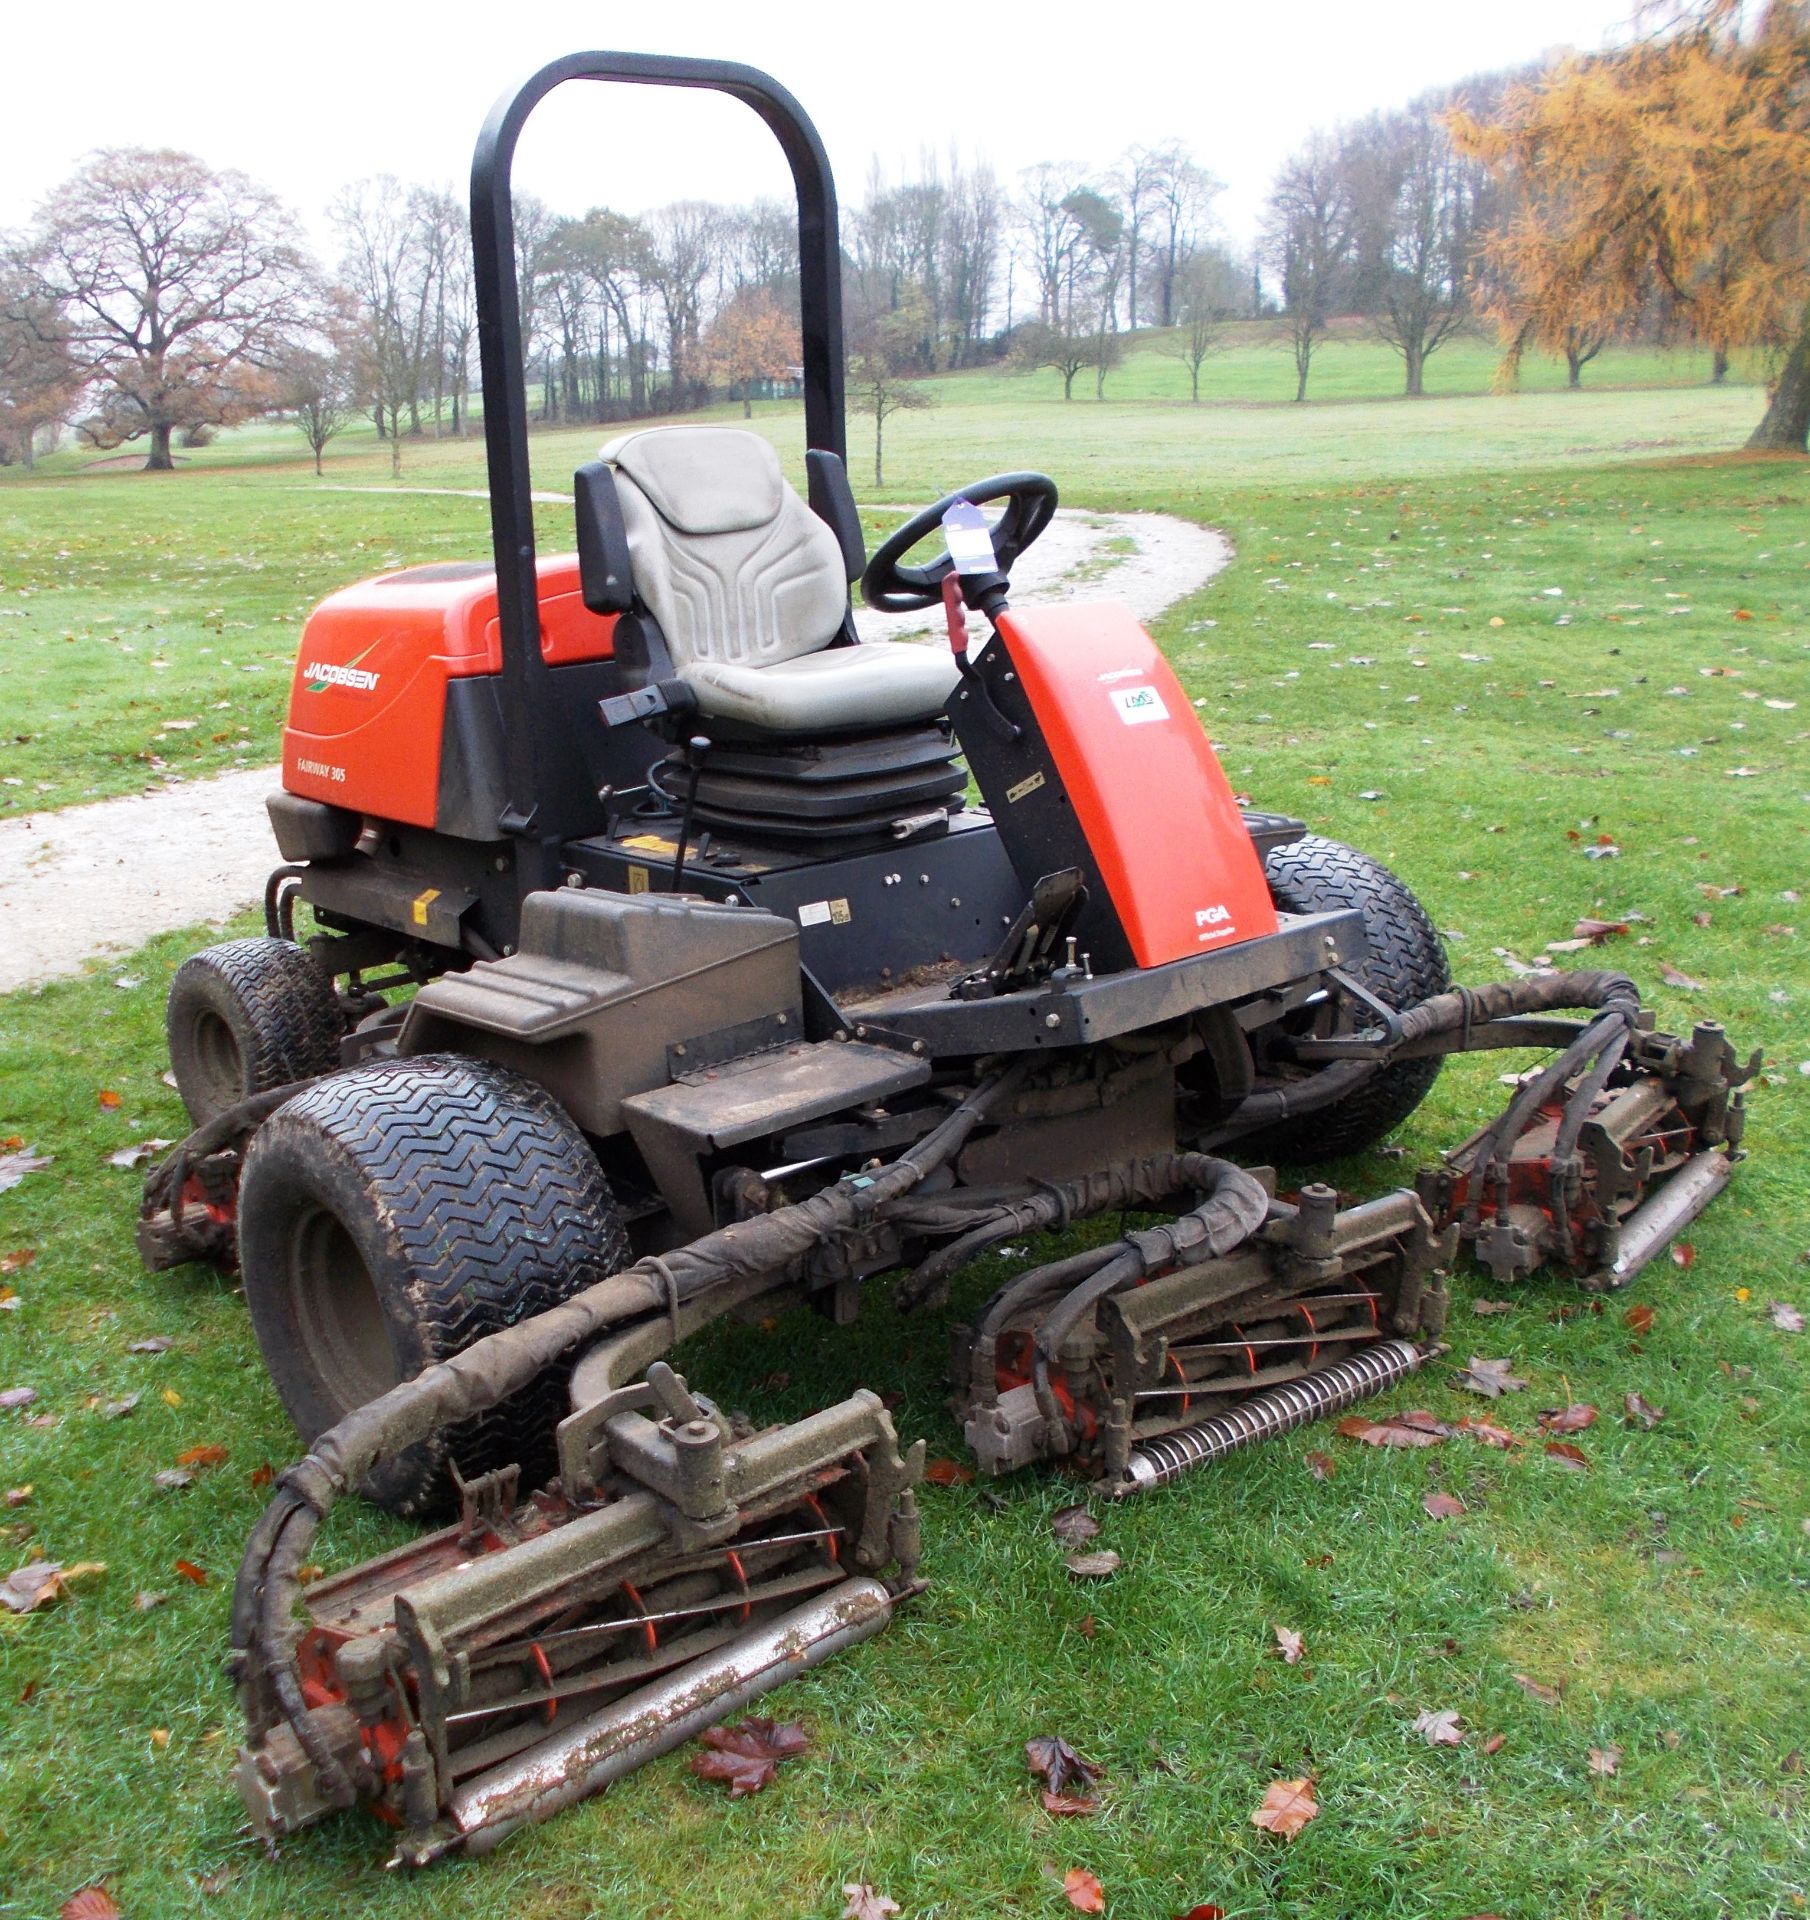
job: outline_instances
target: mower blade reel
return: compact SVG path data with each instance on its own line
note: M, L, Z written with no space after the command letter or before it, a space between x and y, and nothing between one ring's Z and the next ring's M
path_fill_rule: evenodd
M1132 1451L1124 1480L1110 1490L1119 1496L1150 1490L1239 1449L1271 1439L1342 1410L1380 1392L1420 1368L1429 1351L1405 1340L1388 1340L1365 1348L1352 1357L1244 1399L1226 1413L1147 1441Z
M869 1577L855 1577L715 1653L698 1658L675 1675L635 1693L458 1789L447 1811L455 1847L468 1854L487 1853L511 1833L578 1802L745 1707L776 1686L872 1636L890 1621L895 1598L882 1583Z
M1707 1208L1728 1183L1735 1163L1730 1153L1711 1149L1696 1155L1622 1223L1615 1253L1604 1270L1584 1283L1593 1289L1615 1290L1625 1286Z

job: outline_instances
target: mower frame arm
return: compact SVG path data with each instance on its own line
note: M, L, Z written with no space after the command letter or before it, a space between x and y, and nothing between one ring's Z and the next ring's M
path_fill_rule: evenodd
M478 137L471 172L471 219L484 419L502 657L501 689L509 802L501 824L518 842L518 884L523 892L558 882L560 831L538 813L539 796L556 791L554 761L573 750L568 729L554 712L548 669L541 655L526 390L511 184L515 148L530 113L553 89L575 79L712 90L728 93L753 109L776 137L791 167L798 205L802 348L807 446L844 458L846 447L838 210L832 173L820 136L797 100L773 78L750 66L714 60L596 51L571 54L546 65L498 100ZM833 527L832 508L812 463L811 506Z

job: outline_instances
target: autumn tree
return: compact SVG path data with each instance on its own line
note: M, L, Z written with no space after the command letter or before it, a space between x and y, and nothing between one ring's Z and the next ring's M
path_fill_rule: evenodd
M1562 352L1570 332L1603 333L1635 322L1657 294L1688 331L1721 353L1744 345L1770 354L1774 371L1764 415L1747 442L1749 448L1805 452L1810 440L1810 0L1699 0L1666 26L1628 47L1566 61L1534 83L1515 89L1491 117L1460 113L1452 122L1456 140L1514 188L1519 209L1491 244L1491 267L1506 291L1492 306L1508 341L1511 366L1530 343Z
M861 315L853 330L853 347L847 365L847 403L857 412L871 415L875 423L874 468L875 488L884 487L884 434L886 421L899 411L924 409L935 403L930 391L907 377L912 354L922 331L926 303L920 291L907 289L897 308Z
M704 365L710 378L727 386L741 400L744 420L752 417L752 388L757 381L782 380L802 361L802 350L798 327L782 313L765 291L756 287L735 296L725 304L707 330L703 342Z
M1095 335L1090 327L1077 328L1059 323L1035 320L1023 323L1015 332L1012 348L1012 360L1020 371L1030 371L1046 367L1055 369L1062 379L1065 400L1072 400L1073 380L1081 369L1091 365L1095 348Z
M312 453L316 475L322 474L322 458L326 445L344 429L358 410L359 401L353 357L348 353L317 345L294 348L278 367L276 378L276 405L291 418Z
M291 217L271 193L236 171L216 172L191 155L168 150L120 149L99 152L41 205L19 256L35 295L58 308L72 360L94 393L95 409L80 425L84 436L101 447L147 438L146 470L170 470L173 435L229 424L261 409L268 399L267 371L302 320L313 277Z
M0 466L18 461L28 468L34 466L38 436L43 430L67 419L80 397L82 383L57 307L37 294L23 276L10 272L0 275Z

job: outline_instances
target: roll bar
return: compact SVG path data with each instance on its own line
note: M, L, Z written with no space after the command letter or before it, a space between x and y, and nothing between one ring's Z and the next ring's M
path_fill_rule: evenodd
M798 204L802 344L807 447L845 456L845 418L838 212L832 173L818 132L791 93L753 67L721 61L598 51L570 54L545 66L496 102L479 136L471 170L471 217L488 474L502 650L501 688L510 801L501 825L523 845L519 883L525 891L555 879L558 830L546 817L541 797L560 790L555 762L569 753L568 730L550 713L551 690L540 648L532 493L511 181L515 147L529 114L551 90L571 80L719 90L749 105L774 133L791 167ZM813 473L812 506L828 516Z

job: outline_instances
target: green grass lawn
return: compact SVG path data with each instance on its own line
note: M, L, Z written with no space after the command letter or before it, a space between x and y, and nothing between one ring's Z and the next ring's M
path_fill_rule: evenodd
M1773 1299L1810 1307L1810 750L1810 466L1730 456L1758 410L1752 389L1541 392L1288 409L965 400L952 380L939 407L889 431L889 499L919 500L982 471L1042 465L1078 504L1171 510L1226 528L1239 559L1158 629L1239 789L1387 858L1423 894L1465 980L1491 979L1588 915L1647 917L1602 956L1636 974L1667 1027L1713 1016L1771 1057L1748 1130L1754 1157L1692 1234L1694 1263L1650 1268L1633 1295L1656 1311L1644 1335L1553 1281L1527 1287L1502 1317L1474 1317L1475 1280L1456 1286L1453 1356L1508 1355L1532 1385L1493 1410L1531 1443L1512 1455L1461 1444L1397 1455L1307 1432L1100 1517L1123 1571L1083 1590L1068 1579L1047 1521L1077 1490L1038 1476L927 1493L927 1595L885 1636L776 1697L817 1739L765 1796L731 1806L673 1757L479 1863L404 1882L381 1874L386 1834L356 1817L292 1840L272 1863L246 1839L226 1776L237 1720L222 1665L231 1572L262 1499L251 1476L295 1452L231 1284L199 1268L146 1278L131 1248L137 1176L106 1161L131 1139L181 1131L159 1031L163 989L201 933L173 936L86 979L0 999L0 1139L17 1133L55 1163L0 1197L0 1255L30 1250L0 1324L0 1386L33 1385L39 1401L0 1426L9 1568L31 1553L107 1564L59 1607L0 1626L0 1915L41 1916L103 1874L126 1914L584 1916L838 1916L843 1881L870 1880L914 1916L1064 1915L1063 1871L1097 1873L1113 1915L1161 1920L1201 1903L1288 1920L1685 1920L1802 1913L1810 1875L1802 1747L1810 1743L1807 1344L1768 1319ZM0 483L0 609L0 663L15 811L272 753L298 613L327 586L385 564L484 551L480 502L325 490L267 434L170 479L116 473ZM900 1428L958 1452L940 1394L947 1326L1004 1274L997 1262L970 1275L945 1316L723 1329L685 1357L700 1384L767 1417L795 1417L860 1383L900 1388ZM1500 1059L1454 1065L1387 1157L1341 1167L1348 1190L1377 1190L1464 1135L1501 1100ZM1021 1745L1051 1731L1109 1770L1104 1812L1060 1822L1037 1809ZM1533 1412L1569 1396L1599 1405L1586 1474L1559 1469L1533 1439ZM1312 1773L1323 1812L1292 1845L1249 1824L1270 1780ZM410 446L405 485L478 485L475 447ZM322 1556L340 1565L400 1535L370 1513L336 1514ZM180 1494L152 1482L188 1446L220 1442L231 1457ZM1480 1412L1441 1362L1394 1403ZM384 455L355 442L328 470L344 486L387 484ZM595 431L538 442L539 481L559 486ZM1465 1743L1434 1750L1411 1730L1419 1711L1459 1711ZM1652 1433L1620 1420L1626 1390L1667 1411ZM1438 1524L1420 1504L1434 1487L1460 1494L1469 1513ZM1276 1625L1305 1636L1299 1665L1275 1657ZM795 458L796 415L759 422ZM1704 983L1695 993L1659 984L1662 960ZM1314 1448L1338 1459L1324 1484L1302 1464ZM1514 1676L1560 1690L1544 1706Z

